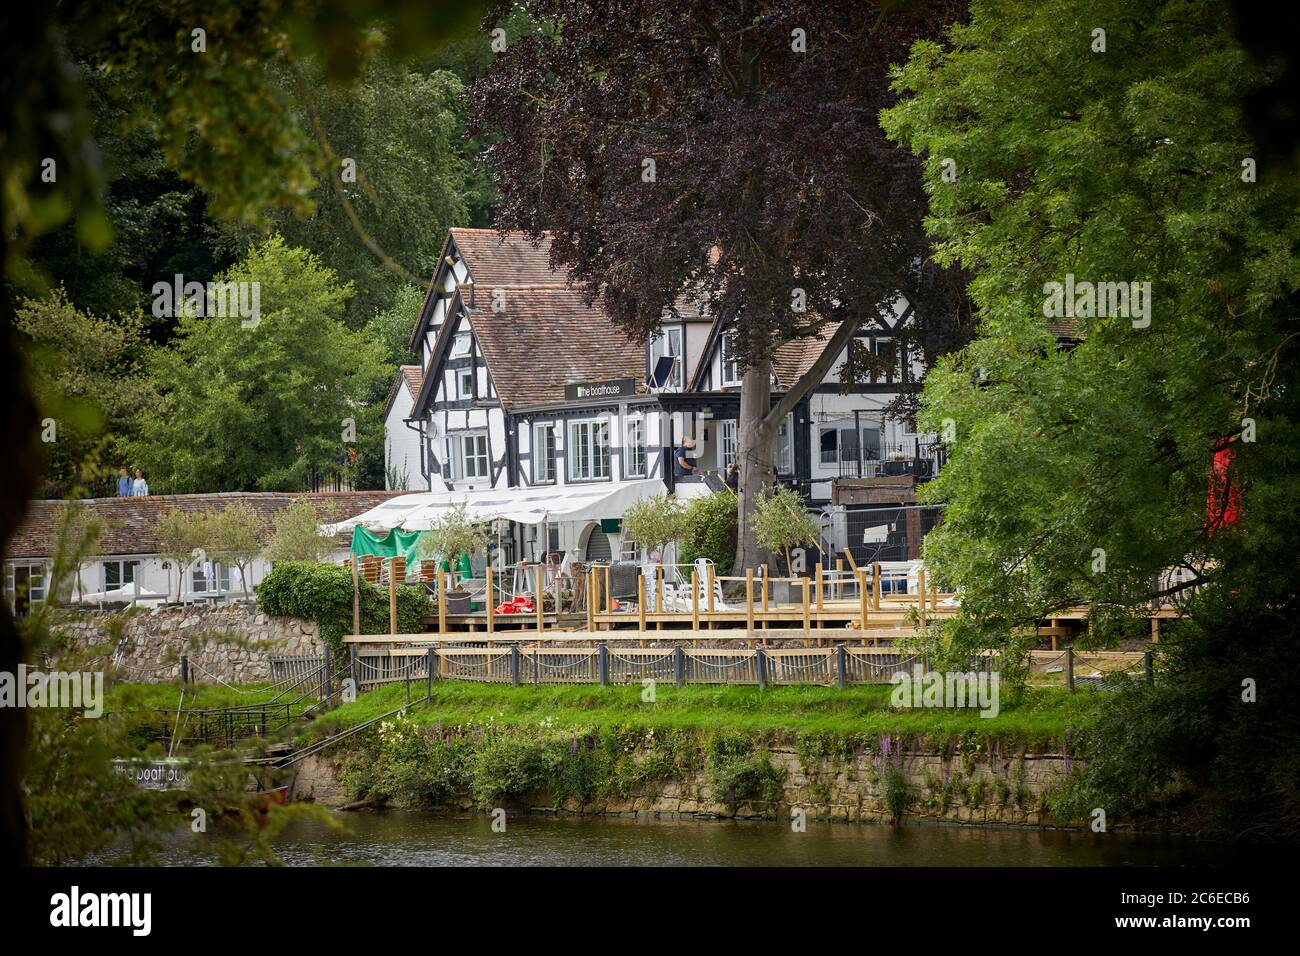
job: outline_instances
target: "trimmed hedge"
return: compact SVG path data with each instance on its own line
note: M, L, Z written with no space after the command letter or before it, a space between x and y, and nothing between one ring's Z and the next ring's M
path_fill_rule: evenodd
M290 616L316 621L322 640L341 658L344 653L343 636L351 633L353 584L350 569L339 565L309 562L277 562L256 589L259 607L265 613L278 616ZM397 589L398 630L402 633L416 633L422 630L420 618L436 613L436 604L424 595L422 588L404 586ZM360 586L361 629L363 633L387 633L389 629L389 598L387 590L361 581Z

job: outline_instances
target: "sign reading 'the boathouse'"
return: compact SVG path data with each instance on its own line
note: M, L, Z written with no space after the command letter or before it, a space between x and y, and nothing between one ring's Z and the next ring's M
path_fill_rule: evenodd
M578 383L565 385L565 393L566 401L631 397L635 395L635 380L629 377L615 380Z

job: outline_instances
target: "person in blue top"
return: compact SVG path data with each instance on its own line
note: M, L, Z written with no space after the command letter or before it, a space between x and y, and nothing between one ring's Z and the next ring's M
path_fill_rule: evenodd
M126 467L122 465L119 469L119 476L117 482L117 496L124 497L133 495L132 488L133 484Z
M690 454L694 448L694 442L692 438L684 437L680 446L674 452L674 477L684 477L693 475L697 473L697 469L692 460L694 455Z

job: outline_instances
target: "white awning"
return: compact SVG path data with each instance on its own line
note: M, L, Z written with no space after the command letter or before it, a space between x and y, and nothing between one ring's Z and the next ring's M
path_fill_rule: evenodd
M331 535L350 530L359 525L372 532L386 532L394 528L410 531L429 530L440 517L452 508L463 504L468 517L481 522L502 519L530 525L571 521L587 521L621 517L629 506L640 500L667 493L665 486L658 478L632 481L468 491L452 491L417 493L395 497L351 519L322 527L322 531Z

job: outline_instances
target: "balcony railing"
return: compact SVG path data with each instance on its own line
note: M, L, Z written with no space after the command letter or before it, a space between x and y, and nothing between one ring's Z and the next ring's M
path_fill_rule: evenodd
M912 476L923 480L933 477L947 461L947 451L940 442L923 442L918 439L897 443L884 443L879 448L871 447L859 450L846 449L842 455L838 452L822 452L822 464L834 464L838 458L839 477L853 477L866 478Z

